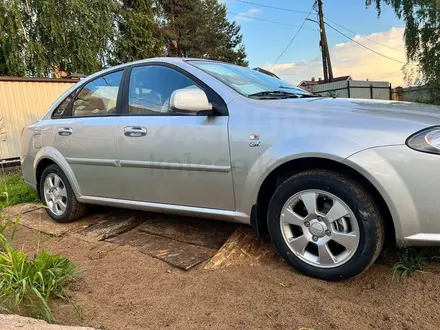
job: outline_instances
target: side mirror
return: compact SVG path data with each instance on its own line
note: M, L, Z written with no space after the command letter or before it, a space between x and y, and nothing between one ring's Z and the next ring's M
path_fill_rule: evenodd
M174 91L171 96L170 102L170 106L172 110L176 112L198 114L212 114L213 107L209 102L207 96L204 91L198 88L185 88Z

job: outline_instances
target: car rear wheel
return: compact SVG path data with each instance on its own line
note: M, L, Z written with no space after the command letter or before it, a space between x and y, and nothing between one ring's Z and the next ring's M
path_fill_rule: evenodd
M325 170L310 170L295 175L280 185L272 197L269 205L268 216L268 227L271 238L279 254L296 270L309 276L325 280L334 281L349 279L365 271L375 260L379 254L384 242L384 230L383 219L373 198L363 187L356 182L344 176L334 172Z
M74 221L84 216L86 211L86 206L83 204L78 202L67 178L58 165L53 164L47 167L43 172L41 176L39 185L41 201L46 207L46 211L48 214L54 221L62 223Z

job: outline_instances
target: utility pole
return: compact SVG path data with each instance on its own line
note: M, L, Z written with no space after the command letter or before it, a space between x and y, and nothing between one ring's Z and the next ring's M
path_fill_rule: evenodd
M323 65L324 79L325 82L333 82L333 74L330 56L327 39L325 27L324 17L323 10L323 4L322 0L317 0L320 31L321 38L320 43L321 48Z

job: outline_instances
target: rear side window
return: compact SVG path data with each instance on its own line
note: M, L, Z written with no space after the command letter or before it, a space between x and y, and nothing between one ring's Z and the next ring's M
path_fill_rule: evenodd
M116 113L116 106L119 89L123 74L122 70L117 72L111 73L100 77L86 84L78 94L73 104L72 111L72 116L90 116L111 115Z
M53 119L61 118L62 117L67 113L69 105L72 100L73 97L71 96L75 93L72 93L59 105L53 113L52 116Z

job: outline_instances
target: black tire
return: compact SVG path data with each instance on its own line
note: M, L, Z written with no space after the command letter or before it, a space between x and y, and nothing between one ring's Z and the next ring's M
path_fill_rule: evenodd
M345 176L332 171L324 170L310 170L296 174L282 183L275 192L270 201L268 212L268 225L269 233L277 251L296 271L315 278L330 281L339 281L352 278L360 274L373 264L381 251L384 241L384 223L383 218L373 198L360 184ZM359 244L356 251L350 259L342 265L332 268L321 268L307 263L296 256L288 246L282 234L280 219L282 208L290 197L299 192L311 189L315 189L328 192L338 197L351 209L358 223L360 235Z
M47 213L55 222L62 223L72 222L81 218L85 215L86 211L86 205L78 202L70 184L70 183L65 175L58 165L53 164L44 169L40 179L39 186L40 199L44 205L47 205L44 195L44 182L46 178L49 174L54 173L59 176L64 184L67 194L67 199L65 212L60 215L55 215L49 208L45 208Z

